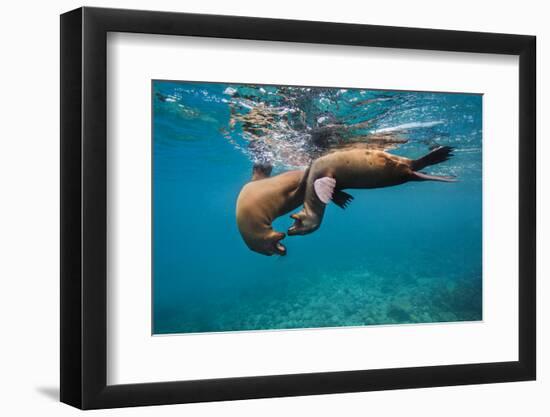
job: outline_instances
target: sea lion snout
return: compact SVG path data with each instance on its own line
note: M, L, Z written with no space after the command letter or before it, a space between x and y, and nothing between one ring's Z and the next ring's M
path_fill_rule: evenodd
M287 254L286 247L279 242L276 242L275 245L275 249L277 254L281 256L285 256Z
M286 247L280 241L286 237L285 233L280 232L276 232L270 236L266 242L266 247L263 253L270 256L276 254L284 257L287 253Z
M250 241L247 242L248 247L252 250L258 253L268 256L276 255L283 256L287 255L287 250L285 246L280 241L285 238L286 234L281 232L277 232L273 231L273 232L263 238Z

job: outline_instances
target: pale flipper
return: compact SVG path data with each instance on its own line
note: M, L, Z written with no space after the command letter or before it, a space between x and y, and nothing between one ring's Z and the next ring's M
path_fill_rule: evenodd
M331 177L323 177L318 179L314 183L314 189L316 194L320 201L324 203L324 204L328 204L332 199L334 191L336 184L336 180Z
M334 178L330 177L323 177L318 179L314 182L314 186L315 192L320 201L326 204L332 200L334 204L343 209L345 209L353 199L353 196L343 191L336 188L336 182Z

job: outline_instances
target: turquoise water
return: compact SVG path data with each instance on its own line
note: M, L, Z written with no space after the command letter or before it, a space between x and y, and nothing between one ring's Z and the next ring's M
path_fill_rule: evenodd
M153 330L154 334L305 328L482 320L482 95L346 89L325 89L182 82L153 81ZM424 169L428 173L457 176L457 183L413 182L390 188L348 191L356 198L345 211L329 204L321 229L311 235L285 237L288 255L267 257L249 250L242 240L235 222L235 203L241 187L250 179L253 161L274 163L274 174L296 167L306 167L308 157L323 152L317 144L318 130L328 125L348 126L368 120L372 123L329 139L344 142L377 133L394 134L408 142L388 152L415 158L423 155L436 145L454 146L454 155L449 161ZM285 232L293 222L287 215L276 220L273 229ZM257 109L272 117L252 123L245 117Z

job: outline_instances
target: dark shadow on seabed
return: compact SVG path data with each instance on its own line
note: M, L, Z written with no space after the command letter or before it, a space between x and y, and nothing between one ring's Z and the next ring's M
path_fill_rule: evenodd
M60 391L59 387L55 386L46 386L44 387L36 387L35 390L39 393L48 398L55 401L59 401L60 395Z

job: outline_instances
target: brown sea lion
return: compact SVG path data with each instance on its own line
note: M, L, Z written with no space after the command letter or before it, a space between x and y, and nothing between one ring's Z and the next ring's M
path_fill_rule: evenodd
M245 243L251 250L269 256L276 254L284 256L287 252L285 246L279 242L286 236L285 233L274 231L271 224L276 218L288 213L303 204L307 174L307 170L294 170L282 173L270 178L271 169L269 165L256 164L253 169L253 179L243 187L238 197L236 207L236 217L238 228Z
M438 147L423 157L414 160L390 154L384 151L376 150L360 145L356 145L329 153L315 160L311 166L309 172L303 210L290 216L296 221L288 230L288 235L305 235L313 232L320 227L323 217L326 205L331 200L341 207L345 207L353 197L341 190L352 188L358 189L386 187L402 184L409 181L437 181L454 182L455 178L440 176L428 175L418 171L428 166L444 162L451 156L453 148L446 146Z

